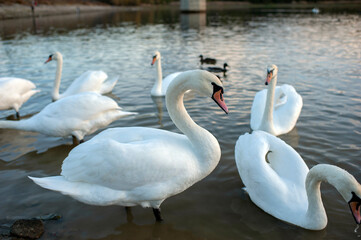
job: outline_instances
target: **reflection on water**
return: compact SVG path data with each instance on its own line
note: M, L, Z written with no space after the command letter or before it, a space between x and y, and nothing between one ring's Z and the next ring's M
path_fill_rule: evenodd
M33 115L50 103L56 65L43 66L44 59L55 51L60 51L64 57L61 91L67 88L72 80L87 70L103 70L110 76L121 76L110 96L125 110L140 113L133 118L121 119L112 123L109 127L143 126L179 132L171 121L166 110L164 98L152 98L149 93L154 83L154 70L149 63L150 56L158 49L162 55L163 77L175 72L199 68L199 55L216 57L218 63L227 62L231 67L226 76L221 76L225 90L224 97L231 113L226 116L212 100L191 92L185 95L185 105L190 115L198 124L207 129L218 139L222 150L222 157L218 166L209 176L186 191L168 199L162 205L162 213L165 220L164 224L154 224L154 218L150 209L132 208L133 221L128 221L124 208L118 206L100 207L86 205L61 194L43 189L32 183L26 176L48 176L60 174L62 162L72 148L70 139L51 138L41 134L10 130L0 130L0 191L3 197L0 209L0 215L12 220L15 216L32 217L56 212L63 216L62 221L46 222L46 239L124 239L282 239L296 236L300 239L350 239L355 237L353 221L347 205L335 189L326 184L322 185L323 200L329 220L327 228L322 231L307 231L277 220L256 207L242 190L243 185L238 174L234 159L234 146L238 136L250 131L250 111L254 95L264 88L264 77L266 66L273 63L279 66L279 84L292 84L302 97L304 105L295 129L280 137L301 155L309 167L322 163L334 164L347 170L361 182L360 160L361 146L361 116L360 93L361 83L360 60L361 18L359 14L331 12L323 9L317 15L297 9L291 11L250 9L222 8L211 9L205 14L181 15L176 7L126 12L102 12L85 14L36 18L36 35L31 18L0 21L0 76L16 76L32 80L41 91L24 104L20 111L21 116ZM0 111L1 120L13 115L14 111Z

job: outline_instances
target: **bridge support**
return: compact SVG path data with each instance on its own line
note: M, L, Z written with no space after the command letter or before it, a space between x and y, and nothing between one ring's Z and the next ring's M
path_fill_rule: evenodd
M180 7L181 12L186 13L203 12L207 11L206 10L206 0L181 0Z

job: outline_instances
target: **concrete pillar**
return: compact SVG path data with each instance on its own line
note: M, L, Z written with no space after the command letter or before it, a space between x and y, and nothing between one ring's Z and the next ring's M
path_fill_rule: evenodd
M205 12L206 10L206 0L181 0L180 7L181 12Z

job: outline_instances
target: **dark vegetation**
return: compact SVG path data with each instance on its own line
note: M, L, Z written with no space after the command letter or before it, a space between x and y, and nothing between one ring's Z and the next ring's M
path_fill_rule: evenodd
M84 4L88 5L101 4L115 5L134 6L142 4L165 4L179 1L181 0L36 0L37 3L46 5L57 4ZM248 2L257 4L258 3L264 4L273 3L300 3L305 2L314 3L329 2L329 0L223 0L223 1L242 2ZM31 5L32 0L0 0L0 4L15 4L13 3ZM361 2L361 0L347 0L347 2ZM345 2L340 0L334 0L331 2L335 3L340 2ZM210 2L213 1L217 1L221 2L222 0L206 0Z

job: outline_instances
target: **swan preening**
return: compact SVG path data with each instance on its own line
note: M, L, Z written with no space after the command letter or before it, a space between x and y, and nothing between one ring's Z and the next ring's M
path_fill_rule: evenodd
M159 51L156 51L153 57L151 65L154 65L155 61L157 63L156 68L156 74L157 74L155 82L151 91L151 95L154 96L165 96L169 85L181 72L172 73L163 79L162 72L161 59L161 55Z
M255 95L251 110L251 128L254 130L262 130L270 133L276 136L279 135L284 134L292 130L295 126L303 105L302 98L291 85L284 84L284 85L276 87L278 69L276 65L272 65L267 68L267 73L266 84L269 90L265 89L259 92Z
M152 207L157 221L162 221L159 208L162 202L167 198L185 190L211 173L220 160L221 150L217 139L209 132L196 124L187 113L183 103L183 97L186 91L190 89L198 91L202 94L211 97L227 114L228 110L223 98L223 89L221 81L214 75L206 71L200 70L185 71L177 77L169 86L166 97L166 103L169 114L173 122L184 135L163 130L143 127L110 128L97 135L90 140L74 148L63 162L61 175L57 176L41 178L30 177L35 183L45 188L63 193L85 203L93 205L112 205Z
M360 212L361 204L361 186L352 175L340 168L332 165L324 164L315 165L310 171L303 160L295 150L280 139L272 135L262 131L255 131L251 134L246 134L239 137L235 147L235 157L237 166L241 179L245 185L251 199L256 205L274 217L301 227L312 230L320 230L326 227L327 223L327 216L321 198L320 185L323 181L327 182L335 187L349 205L353 216L357 224L360 224L361 218Z
M62 70L63 60L62 54L60 52L56 52L50 55L48 59L44 62L47 63L53 60L57 61L56 77L55 78L52 96L53 101L82 92L95 92L100 94L104 94L110 92L111 92L118 80L118 77L111 79L107 80L108 77L106 73L102 71L87 71L73 81L70 86L66 90L66 91L59 95L59 90L60 86Z
M15 109L17 118L20 118L19 109L31 96L40 91L35 89L37 87L30 81L25 79L10 77L4 77L0 79L0 110Z
M78 143L83 140L84 136L92 133L99 129L108 125L112 122L118 119L126 116L136 114L131 112L124 112L113 99L93 92L86 92L64 98L49 104L43 109L41 111L30 118L18 121L0 121L0 128L17 129L27 131L32 131L51 136L62 137L73 136L74 143Z

